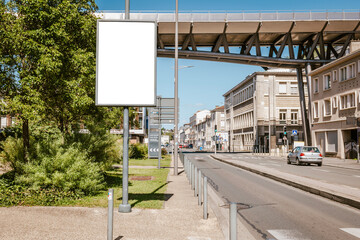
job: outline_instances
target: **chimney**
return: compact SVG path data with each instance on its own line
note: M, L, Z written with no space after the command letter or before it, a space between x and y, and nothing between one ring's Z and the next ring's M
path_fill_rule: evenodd
M360 40L353 40L352 42L351 40L350 47L350 53L351 53L360 49Z

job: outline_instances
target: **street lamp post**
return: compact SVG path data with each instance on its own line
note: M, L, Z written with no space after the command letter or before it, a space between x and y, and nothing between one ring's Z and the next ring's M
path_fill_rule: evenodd
M175 151L174 158L174 176L178 175L178 106L178 56L178 0L176 0L175 24L175 73L174 88L175 108L175 116L174 137L175 145L174 149Z

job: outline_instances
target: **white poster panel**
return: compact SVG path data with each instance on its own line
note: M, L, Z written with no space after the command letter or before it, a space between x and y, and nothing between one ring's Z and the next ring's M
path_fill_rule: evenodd
M97 63L96 68L96 106L156 106L156 66L157 48L156 23L152 22L104 20L98 20L97 25Z

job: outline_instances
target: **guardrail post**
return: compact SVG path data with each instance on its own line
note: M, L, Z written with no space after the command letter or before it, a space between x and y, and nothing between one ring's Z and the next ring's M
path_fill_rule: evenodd
M195 167L194 176L194 186L195 184L194 189L194 195L196 198L198 191L198 182L197 171L197 167Z
M195 172L195 166L192 162L192 174L191 179L192 177L192 182L191 189L194 190L195 188L195 176L194 178Z
M114 200L114 191L113 189L109 189L108 192L108 215L107 236L107 240L112 240L113 238L113 218Z
M232 202L231 201L229 210L230 222L230 230L229 228L230 236L230 240L236 240L237 238L237 217L236 219L237 211L237 204Z
M190 181L189 182L191 186L192 189L192 180L193 182L192 175L193 170L192 167L192 162L189 162L190 166L189 164L189 172L190 176L188 177L190 177Z
M208 208L207 204L208 206L207 200L208 196L207 195L207 178L208 177L204 176L203 189L204 193L203 191L203 200L204 198L203 205L203 219L207 219L208 217Z
M201 200L202 190L201 192L202 187L201 180L202 180L202 176L201 176L202 174L200 170L198 172L198 187L199 185L198 190L198 205L201 205Z

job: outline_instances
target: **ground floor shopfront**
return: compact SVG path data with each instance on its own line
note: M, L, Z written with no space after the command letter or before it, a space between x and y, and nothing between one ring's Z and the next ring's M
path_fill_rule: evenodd
M324 156L328 156L337 157L343 159L353 159L357 158L358 149L360 133L359 121L354 117L346 117L348 118L337 121L328 122L316 123L312 125L312 139L313 145L317 146L320 150Z
M332 156L337 157L343 159L354 159L358 157L358 149L360 133L360 128L354 127L353 128L339 129L335 129L317 130L313 131L312 140L314 145L318 147L324 156Z

